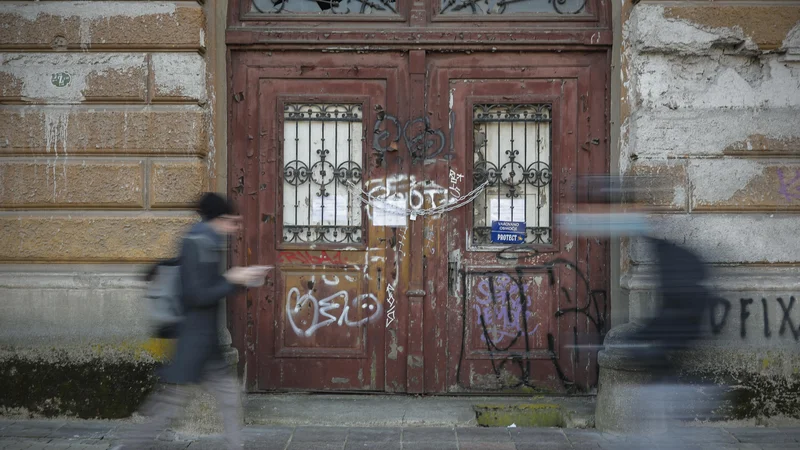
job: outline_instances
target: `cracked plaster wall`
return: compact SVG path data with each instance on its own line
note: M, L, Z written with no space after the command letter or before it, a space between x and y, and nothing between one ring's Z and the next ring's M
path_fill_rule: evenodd
M790 297L800 298L796 283L800 251L796 235L800 196L800 53L800 6L773 2L761 6L748 2L637 2L623 1L622 86L620 168L621 174L662 176L642 201L660 209L653 219L654 234L694 248L714 268L709 282L714 293L730 303L730 313L722 320L720 310L715 311L721 326L711 343L717 350L686 359L695 370L716 379L738 380L749 390L747 415L787 414L800 416L800 405L769 393L772 388L796 394L800 388L800 307L794 305L784 317L778 298L788 304ZM629 292L631 320L646 319L653 310L656 286L652 270L654 258L648 246L636 239L622 242L622 288ZM742 298L754 298L746 318L740 310ZM764 324L764 314L776 328ZM664 198L655 191L673 193Z

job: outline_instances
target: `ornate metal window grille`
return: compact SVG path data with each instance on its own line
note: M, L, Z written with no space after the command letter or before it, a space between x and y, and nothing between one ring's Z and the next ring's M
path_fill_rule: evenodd
M490 182L482 195L478 196L473 205L473 236L472 241L474 245L486 245L491 243L491 227L493 221L505 221L526 222L526 244L548 244L552 242L551 218L552 214L551 163L551 104L495 105L483 104L474 106L473 117L474 143L474 161L473 176L475 185Z
M440 14L447 15L493 15L502 14L506 15L531 13L538 14L552 13L564 15L585 13L587 0L441 0Z
M333 14L337 15L354 14L397 14L397 0L252 0L253 11L258 13L271 14Z
M358 104L287 104L284 108L284 120L283 221L283 241L290 243L326 243L345 244L362 242L362 217L360 200L345 183L349 182L360 186L362 181L363 151L363 139L362 106Z

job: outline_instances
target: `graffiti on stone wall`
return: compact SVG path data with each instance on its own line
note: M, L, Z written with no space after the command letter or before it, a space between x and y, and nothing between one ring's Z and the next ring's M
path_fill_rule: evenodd
M793 177L787 174L785 177L782 169L778 169L777 173L779 181L779 193L782 194L787 201L800 200L800 169L796 170Z
M747 338L749 331L759 330L767 338L772 337L776 326L778 337L790 335L796 340L800 340L800 319L796 325L791 313L797 301L793 295L787 298L779 297L773 299L761 298L759 302L752 298L741 298L737 304L740 318L739 331L741 339ZM711 306L709 315L712 334L719 335L727 324L731 312L734 307L729 299L717 298ZM759 323L750 319L757 308L761 309L762 319ZM780 317L771 317L771 306L775 304L778 306L780 311Z

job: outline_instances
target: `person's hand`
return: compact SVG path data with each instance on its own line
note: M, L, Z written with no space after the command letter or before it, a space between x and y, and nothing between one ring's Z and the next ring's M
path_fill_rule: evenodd
M243 267L231 267L223 276L232 284L241 285L245 285L250 280L251 276L251 272L249 268Z
M271 267L263 266L247 266L248 272L248 276L247 287L259 287L263 285L266 277Z

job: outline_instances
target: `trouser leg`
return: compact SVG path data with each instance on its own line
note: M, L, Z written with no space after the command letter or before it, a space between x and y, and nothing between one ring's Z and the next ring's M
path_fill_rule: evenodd
M153 444L158 435L169 426L172 421L181 415L188 403L190 393L187 386L177 385L164 385L151 394L139 412L147 420L143 423L136 424L119 440L126 448L139 449L144 449Z
M231 371L226 368L221 367L207 371L203 384L204 389L215 397L218 408L223 419L225 431L225 438L230 449L243 449L241 407L240 390L238 380Z

